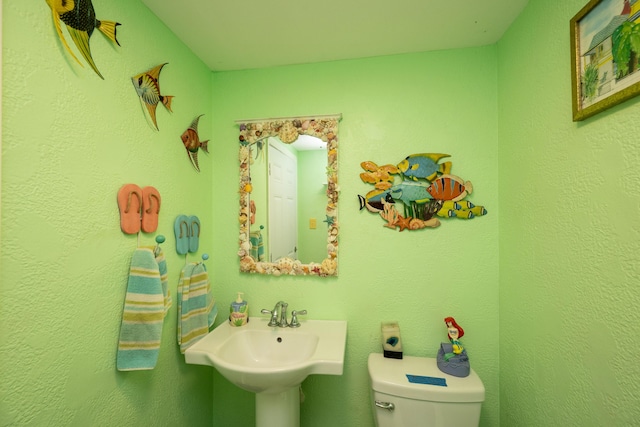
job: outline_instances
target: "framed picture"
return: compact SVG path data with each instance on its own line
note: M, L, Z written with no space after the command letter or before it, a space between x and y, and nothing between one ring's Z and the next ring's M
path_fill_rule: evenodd
M583 120L633 97L640 93L640 0L591 0L570 20L572 69L572 95L573 121Z

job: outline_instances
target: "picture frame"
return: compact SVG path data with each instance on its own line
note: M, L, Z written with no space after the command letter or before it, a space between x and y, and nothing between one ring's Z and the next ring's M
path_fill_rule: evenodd
M572 99L573 121L581 121L634 97L640 93L640 1L626 0L590 0L570 21L572 76Z

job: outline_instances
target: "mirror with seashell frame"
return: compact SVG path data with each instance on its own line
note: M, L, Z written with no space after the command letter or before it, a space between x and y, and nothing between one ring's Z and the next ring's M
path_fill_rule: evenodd
M337 276L338 221L337 217L338 201L338 175L337 171L338 139L338 124L342 115L323 115L317 116L235 121L239 126L239 138L240 148L239 152L240 174L239 180L240 210L239 219L240 225L239 244L240 272L274 275L294 275ZM261 241L256 240L260 233L256 224L251 225L253 187L251 175L252 154L257 155L267 143L268 138L276 137L285 144L291 144L297 140L300 135L309 135L320 139L327 143L326 194L327 198L325 211L326 217L318 226L327 225L327 249L325 258L305 263L293 258L285 257L269 262L259 259L258 252Z

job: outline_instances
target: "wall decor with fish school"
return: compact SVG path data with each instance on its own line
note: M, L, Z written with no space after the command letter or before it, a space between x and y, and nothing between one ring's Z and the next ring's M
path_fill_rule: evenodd
M60 21L65 24L69 34L75 45L86 61L100 78L105 79L99 71L92 57L89 40L95 28L97 29L113 42L119 46L120 45L116 38L116 27L122 24L113 21L101 20L96 19L96 15L91 0L77 0L73 1L65 0L45 0L52 11L53 20L57 34L61 42L65 49L80 66L85 66L80 62L67 43L62 31Z
M173 96L164 96L160 92L159 76L162 68L169 63L163 63L145 72L135 75L131 79L135 89L140 99L141 104L148 114L147 118L152 124L155 129L159 131L156 118L156 109L158 104L162 103L169 112L172 112L171 107Z
M201 149L208 154L208 144L209 140L204 141L200 141L198 133L198 125L199 119L205 114L203 114L196 117L189 126L183 133L181 137L182 142L186 150L188 157L196 171L200 172L198 160L198 151Z
M362 181L375 187L364 196L358 195L361 211L364 207L370 212L377 214L386 222L383 226L401 231L406 229L413 230L440 226L440 218L449 218L470 219L488 214L483 206L476 205L465 198L474 191L471 182L451 174L452 164L449 160L440 164L440 160L451 156L447 154L427 153L409 155L397 165L389 164L379 166L371 161L363 161L360 166L366 171L360 174Z

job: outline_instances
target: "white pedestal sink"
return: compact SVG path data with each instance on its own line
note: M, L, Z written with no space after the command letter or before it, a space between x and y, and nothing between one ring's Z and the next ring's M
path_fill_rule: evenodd
M185 356L186 363L213 366L226 378L240 388L256 393L256 427L299 427L299 386L310 374L342 375L343 369L347 327L347 321L311 320L303 320L298 328L267 327L268 319L252 317L247 325L240 327L232 327L226 322L220 325L186 351Z

